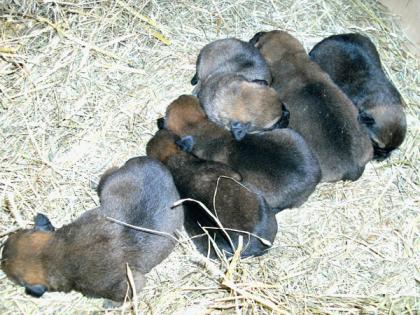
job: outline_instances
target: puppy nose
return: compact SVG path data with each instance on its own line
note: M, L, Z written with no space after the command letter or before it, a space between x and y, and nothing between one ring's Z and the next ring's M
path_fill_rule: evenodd
M391 151L383 149L380 148L374 145L374 155L373 159L377 161L382 161L386 159L391 155Z

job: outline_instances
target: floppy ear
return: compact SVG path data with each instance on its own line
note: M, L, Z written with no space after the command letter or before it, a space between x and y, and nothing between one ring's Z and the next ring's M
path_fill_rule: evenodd
M257 33L253 36L253 38L248 42L252 45L256 47L257 47L258 42L259 38L265 34L267 32L259 32Z
M266 80L262 80L256 79L254 80L252 80L252 82L262 85L267 86L269 85L267 81Z
M231 122L230 125L230 129L235 139L238 141L242 140L246 135L249 129L250 125L250 123L249 122L244 124L245 123L237 122Z
M48 217L40 213L38 213L35 218L35 224L34 229L37 231L43 231L48 232L55 231L55 229L48 218Z
M197 84L198 82L198 75L196 72L195 74L191 80L191 85L193 85L193 86Z
M186 136L176 141L176 143L181 149L182 150L189 153L193 151L192 150L194 145L194 140L192 136Z
M158 118L156 121L158 129L159 130L161 130L165 128L165 121L164 117L160 117L162 118Z
M25 288L25 293L34 297L40 298L47 290L47 288L43 285L26 285Z
M276 123L273 128L274 129L278 129L287 128L289 124L290 114L289 110L287 109L286 104L282 102L282 114L280 118Z
M359 121L369 127L375 124L375 121L373 117L365 112L361 112L363 111L359 112L358 119Z
M290 115L290 111L288 110L287 106L283 101L282 103L282 119L289 121Z

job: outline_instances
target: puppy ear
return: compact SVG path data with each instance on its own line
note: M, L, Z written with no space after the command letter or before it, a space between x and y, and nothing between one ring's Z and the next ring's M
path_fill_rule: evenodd
M161 130L165 128L165 121L164 117L160 117L162 118L158 118L156 121L158 129L159 130Z
M26 285L25 288L25 293L34 297L40 298L47 290L47 288L43 285Z
M358 118L359 122L363 123L364 124L368 127L370 127L375 124L375 121L373 117L365 112L361 112L363 111L359 112Z
M230 129L235 139L238 141L242 140L246 135L250 127L250 123L249 122L244 124L245 123L237 122L231 122L230 127Z
M196 72L195 74L191 80L191 85L193 85L193 86L197 84L198 82L198 75Z
M287 122L289 121L290 117L290 112L287 107L287 103L286 105L283 101L282 103L282 118L283 120L287 120Z
M267 81L266 80L262 80L256 79L254 80L252 80L252 82L262 85L267 86L269 85Z
M176 143L181 149L182 150L189 153L192 152L193 147L195 143L194 140L195 139L191 136L186 136L176 141Z
M261 36L262 36L267 32L260 32L256 33L253 37L253 38L248 42L252 45L256 47L257 47L258 41L259 40Z
M280 118L277 122L273 127L273 129L278 129L287 128L289 124L290 114L289 110L287 109L286 104L282 102L282 114Z
M48 217L40 213L38 213L35 218L35 224L34 229L37 231L41 231L50 232L55 231L55 229L48 218Z

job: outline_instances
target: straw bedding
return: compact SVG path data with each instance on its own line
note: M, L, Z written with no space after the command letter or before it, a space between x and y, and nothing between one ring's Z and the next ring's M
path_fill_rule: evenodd
M369 35L377 46L386 70L404 97L408 122L408 135L402 147L386 162L369 164L362 178L353 183L322 184L302 207L283 211L278 215L279 231L273 248L263 257L231 262L206 261L198 255L189 242L184 242L160 265L148 275L148 286L138 296L137 311L142 314L281 313L353 314L358 313L417 314L420 310L419 112L420 94L419 62L402 46L405 40L397 20L375 1L349 0L213 1L95 1L3 0L0 4L0 234L2 238L18 227L29 227L36 212L47 213L57 227L66 224L99 202L93 188L105 168L121 164L130 157L145 154L145 145L156 129L155 120L162 115L170 101L180 95L191 91L189 81L194 73L196 55L203 45L218 38L233 36L246 40L259 30L282 29L291 32L309 49L321 39L334 33L359 32ZM83 313L102 310L102 300L85 298L79 294L49 293L39 300L24 295L23 289L14 285L0 272L0 314L32 313ZM129 303L122 308L108 311L118 313L131 311Z

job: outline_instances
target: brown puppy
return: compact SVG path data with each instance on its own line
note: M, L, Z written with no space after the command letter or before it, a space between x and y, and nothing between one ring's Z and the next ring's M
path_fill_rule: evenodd
M127 291L126 263L133 272L136 289L141 290L145 284L145 274L169 255L175 244L174 240L164 236L138 231L110 221L105 217L109 216L127 223L172 234L183 225L183 207L171 209L172 204L179 199L179 195L168 170L159 162L146 157L132 158L120 168L106 173L101 179L98 188L101 205L95 209L88 211L75 221L59 229L55 230L46 216L38 214L35 220L35 228L20 230L12 234L6 242L3 250L1 267L7 276L15 282L25 287L26 293L40 298L45 291L78 291L90 297L101 297L116 301L123 301Z
M369 138L364 127L357 122L357 110L346 96L332 81L327 74L323 72L317 64L311 61L299 41L289 34L281 31L258 32L250 42L260 49L269 66L273 77L272 87L276 89L281 99L287 104L291 114L289 127L300 133L316 153L322 172L322 180L330 182L341 180L355 180L359 178L364 170L366 163L372 159L373 151Z
M182 198L190 198L200 201L217 216L220 222L230 237L223 232L213 218L200 206L194 202L185 202L185 226L188 233L192 236L201 235L193 240L200 252L205 255L209 253L214 254L207 237L200 226L211 228L207 231L214 239L219 248L230 254L234 251L232 244L236 249L239 234L244 236L244 248L241 254L242 257L251 256L258 256L264 254L269 247L258 238L262 238L272 243L277 232L277 222L274 213L265 200L237 182L241 180L241 176L224 163L203 160L181 150L175 142L180 139L168 130L159 130L147 145L147 152L148 156L162 161L171 172L177 187ZM251 234L235 232L231 230L250 232Z
M287 126L287 112L273 89L268 86L271 82L271 75L264 59L258 50L248 43L234 38L228 38L215 41L207 45L201 50L197 60L197 72L191 83L198 85L192 93L198 96L202 105L210 120L232 131L236 139L240 140L249 132L263 131Z
M241 140L247 133L251 133L279 128L286 128L288 124L289 112L280 100L276 91L272 88L268 86L246 80L245 76L234 74L220 74L210 76L203 84L198 96L201 104L210 120L228 129L230 129L236 140Z
M316 45L309 54L312 60L318 64L344 92L352 101L359 111L359 121L367 127L374 149L374 159L381 160L388 158L393 150L399 147L405 138L406 130L406 120L402 105L402 98L398 91L382 70L380 58L375 46L369 38L360 34L353 33L330 36Z
M318 161L313 153L301 136L292 130L287 128L246 135L242 141L235 141L229 132L208 120L195 97L183 95L171 103L166 112L165 127L184 139L180 142L187 150L191 150L197 156L203 159L216 161L227 164L240 173L245 184L254 191L259 193L264 197L275 212L291 207L296 207L302 204L314 190L320 179L320 171Z
M191 81L192 85L197 85L193 93L197 95L201 87L201 83L206 80L209 76L222 73L227 74L236 74L244 76L248 81L261 81L268 86L271 82L271 75L268 66L258 50L248 43L235 38L222 39L217 40L203 47L198 56L196 64L196 73Z

